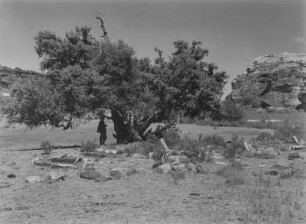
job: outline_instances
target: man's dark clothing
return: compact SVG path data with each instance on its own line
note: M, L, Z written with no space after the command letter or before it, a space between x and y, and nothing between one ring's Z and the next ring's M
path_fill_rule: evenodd
M100 133L100 145L103 145L105 142L107 138L106 127L107 126L104 121L105 120L100 120L98 127L97 132Z

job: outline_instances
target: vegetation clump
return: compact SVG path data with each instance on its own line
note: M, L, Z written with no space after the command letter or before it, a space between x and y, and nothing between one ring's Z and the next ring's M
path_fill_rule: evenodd
M92 152L96 150L98 147L99 149L99 145L96 141L88 140L85 142L82 141L81 144L81 150L79 151L84 152Z

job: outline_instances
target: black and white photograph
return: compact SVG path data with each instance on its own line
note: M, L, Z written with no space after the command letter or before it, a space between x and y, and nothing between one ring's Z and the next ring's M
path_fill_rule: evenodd
M0 0L0 224L306 224L306 0Z

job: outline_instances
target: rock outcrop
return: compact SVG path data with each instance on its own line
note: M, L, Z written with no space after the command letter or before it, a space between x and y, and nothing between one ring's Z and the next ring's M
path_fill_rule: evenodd
M278 55L268 55L256 58L248 67L245 74L239 75L232 83L232 92L230 97L237 102L238 102L255 107L261 107L266 108L270 107L279 108L287 108L302 109L306 110L306 54L302 53L297 54L291 53L283 53Z

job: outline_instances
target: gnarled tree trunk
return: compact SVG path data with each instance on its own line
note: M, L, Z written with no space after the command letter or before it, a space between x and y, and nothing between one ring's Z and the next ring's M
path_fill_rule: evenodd
M112 115L111 118L113 121L115 134L113 135L116 139L117 140L117 144L124 144L132 142L137 141L143 140L145 132L149 126L153 123L158 121L159 117L159 113L156 113L150 116L139 121L140 120L135 120L131 122L126 115L120 108L116 107L112 106L114 107L110 107Z

